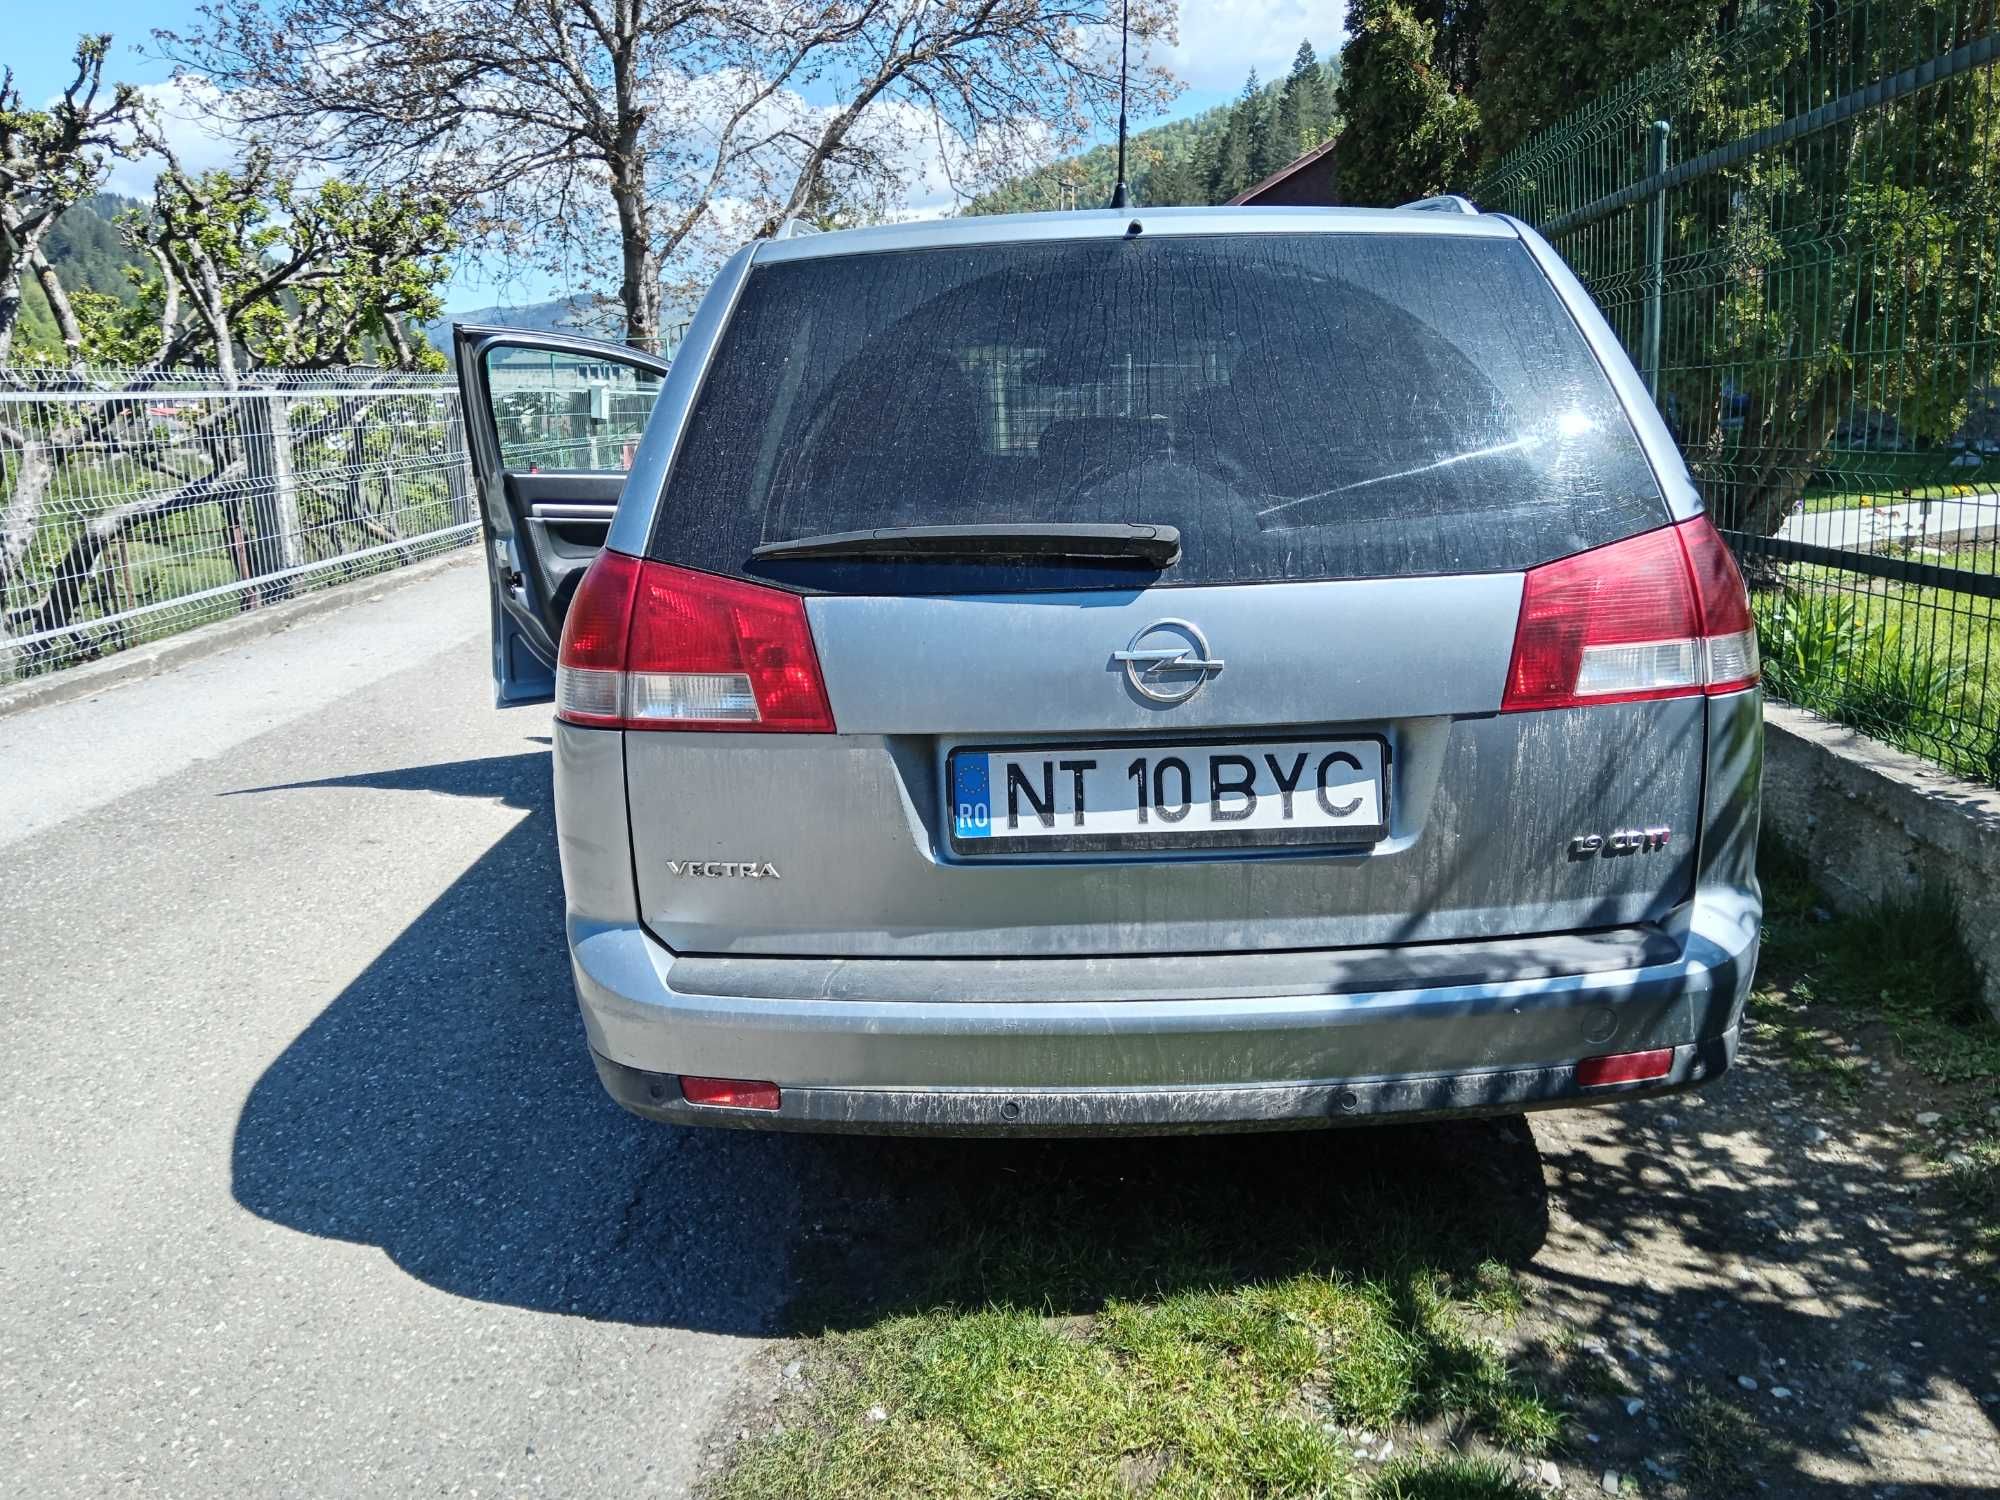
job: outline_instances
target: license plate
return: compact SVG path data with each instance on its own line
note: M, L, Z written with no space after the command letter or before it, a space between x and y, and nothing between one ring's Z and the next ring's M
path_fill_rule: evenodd
M965 855L1307 846L1349 847L1374 843L1387 836L1387 746L1379 736L1334 739L1192 744L1053 745L961 748L949 757L951 843L954 852Z

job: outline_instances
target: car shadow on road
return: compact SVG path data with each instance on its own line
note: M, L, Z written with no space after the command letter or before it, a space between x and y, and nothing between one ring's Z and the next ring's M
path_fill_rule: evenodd
M350 982L257 1081L242 1109L234 1141L233 1192L246 1209L302 1232L378 1246L406 1272L456 1296L595 1319L746 1334L779 1333L860 1319L934 1295L1020 1298L1062 1313L1227 1277L1339 1268L1363 1252L1350 1229L1393 1211L1413 1238L1442 1210L1460 1227L1463 1257L1523 1263L1542 1241L1547 1211L1534 1139L1520 1118L1344 1132L1109 1141L939 1141L801 1136L669 1128L628 1117L603 1095L589 1062L568 973L546 751L241 791L245 794L333 787L494 799L528 813ZM948 1231L954 1258L946 1267L936 1252Z

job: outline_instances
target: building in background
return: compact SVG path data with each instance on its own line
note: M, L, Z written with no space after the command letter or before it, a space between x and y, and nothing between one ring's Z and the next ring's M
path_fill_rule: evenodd
M1339 137L1335 136L1298 157L1274 173L1229 200L1231 206L1330 206L1337 203L1337 149Z

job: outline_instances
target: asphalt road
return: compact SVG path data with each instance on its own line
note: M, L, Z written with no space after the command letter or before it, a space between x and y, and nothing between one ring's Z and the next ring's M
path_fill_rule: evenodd
M777 1138L668 1130L627 1118L603 1097L587 1061L562 947L545 710L490 707L482 580L464 565L150 680L0 721L0 1495L677 1494L749 1353L781 1312L801 1209L799 1144Z

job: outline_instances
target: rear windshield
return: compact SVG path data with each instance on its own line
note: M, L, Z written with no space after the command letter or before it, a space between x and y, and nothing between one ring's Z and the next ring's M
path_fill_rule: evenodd
M1659 488L1607 378L1526 248L1510 238L1318 233L1131 238L871 253L783 262L753 269L711 369L659 511L652 552L659 559L812 589L904 593L1325 579L1517 569L1620 538L1666 520ZM1112 522L1177 526L1184 555L1162 573L1135 563L1032 558L889 562L822 559L752 561L759 544L884 526Z

